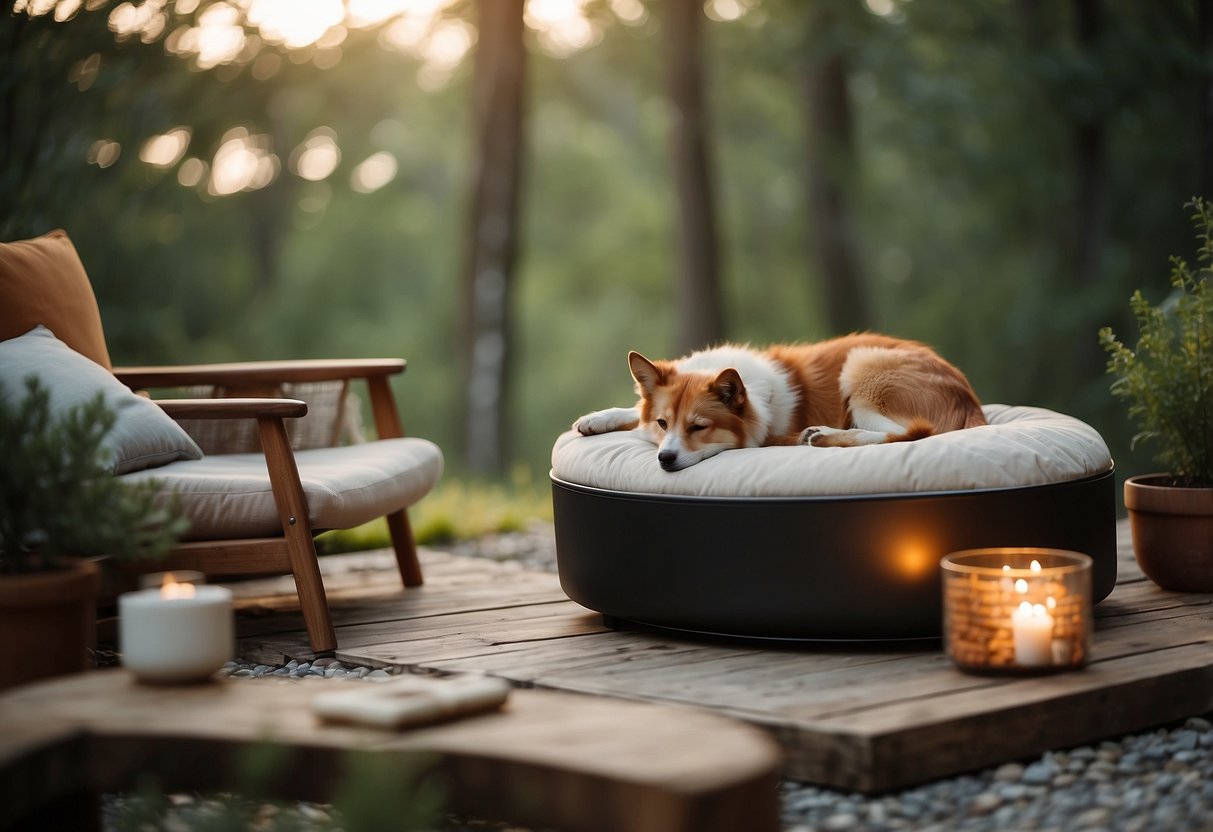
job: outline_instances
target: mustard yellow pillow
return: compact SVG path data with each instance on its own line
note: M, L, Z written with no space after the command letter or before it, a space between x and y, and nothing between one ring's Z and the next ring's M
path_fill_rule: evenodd
M65 231L59 229L37 238L0 244L0 341L18 337L41 325L45 326L72 349L108 370L112 369L96 298L78 253Z

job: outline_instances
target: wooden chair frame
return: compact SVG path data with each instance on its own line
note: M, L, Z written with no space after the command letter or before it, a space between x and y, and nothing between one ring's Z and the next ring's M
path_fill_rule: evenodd
M141 572L188 568L217 576L291 574L294 578L311 647L316 654L331 653L337 645L314 543L315 530L309 525L307 505L284 420L307 414L306 402L275 397L280 385L288 383L364 380L368 387L376 432L380 440L404 436L389 377L403 372L407 365L403 359L261 361L207 365L114 367L114 376L134 390L211 385L224 391L224 399L163 399L156 402L173 419L255 419L283 532L273 537L190 541L179 544L166 558L136 568ZM422 585L423 578L406 509L385 516L405 588Z

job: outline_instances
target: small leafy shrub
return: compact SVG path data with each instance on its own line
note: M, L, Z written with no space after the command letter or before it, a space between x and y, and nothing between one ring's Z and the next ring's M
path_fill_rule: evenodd
M122 483L108 471L103 441L115 423L115 415L100 397L69 410L57 420L50 417L49 393L34 376L26 380L25 398L15 403L0 395L0 574L21 574L52 570L57 557L107 555L117 558L149 558L165 553L185 531L187 521L177 516L173 505L157 505L155 483L134 486Z
M1129 402L1128 414L1140 428L1132 443L1147 442L1154 446L1156 459L1174 478L1177 485L1213 487L1213 288L1209 285L1213 267L1213 204L1197 197L1184 206L1194 210L1191 219L1199 245L1195 272L1181 257L1171 256L1170 281L1175 291L1159 305L1151 305L1137 289L1130 302L1140 334L1134 350L1119 341L1109 326L1099 330L1099 341L1109 355L1108 372L1116 377L1110 391Z

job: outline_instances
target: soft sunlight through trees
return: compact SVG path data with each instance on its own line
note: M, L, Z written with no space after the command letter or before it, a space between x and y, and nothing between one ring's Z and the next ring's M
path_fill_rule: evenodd
M113 351L126 362L383 354L411 359L400 389L410 430L442 443L454 469L503 475L516 463L541 473L553 438L581 412L630 400L627 349L665 356L723 338L761 342L820 338L862 326L929 341L968 372L984 400L1053 406L1096 423L1128 466L1127 427L1109 396L1094 336L1099 325L1124 323L1125 299L1137 285L1154 298L1166 293L1165 258L1187 244L1176 210L1210 178L1210 0L1170 0L1147 7L1125 0L930 5L919 0L519 0L501 4L458 0L14 0L0 19L0 231L7 240L67 227L93 276ZM518 57L492 86L481 70L508 18Z

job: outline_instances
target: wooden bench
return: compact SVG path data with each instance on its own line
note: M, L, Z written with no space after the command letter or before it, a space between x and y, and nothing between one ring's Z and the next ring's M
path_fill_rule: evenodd
M257 797L325 801L341 777L343 755L353 749L380 755L384 766L432 765L446 786L452 812L565 830L651 832L778 830L778 747L755 728L698 710L531 690L514 690L503 710L401 733L320 723L308 710L311 696L357 682L310 683L275 678L223 681L177 688L142 685L121 669L76 675L12 690L0 698L0 829L98 829L97 795L134 789L141 774L153 774L165 790L243 790L234 765L240 752L268 740L283 750L282 775Z

